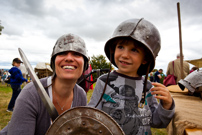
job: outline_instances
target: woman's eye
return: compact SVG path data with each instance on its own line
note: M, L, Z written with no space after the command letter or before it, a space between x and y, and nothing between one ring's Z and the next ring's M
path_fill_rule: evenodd
M61 52L57 54L61 56L63 55L66 55L66 52Z
M82 56L80 53L74 52L74 55L77 56Z

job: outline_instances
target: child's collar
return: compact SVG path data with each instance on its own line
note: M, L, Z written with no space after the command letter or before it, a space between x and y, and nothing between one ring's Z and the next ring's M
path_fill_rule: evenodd
M115 70L112 72L122 77L130 79L141 80L142 78L142 76L138 77L134 77L128 76L127 75L116 72L116 70Z

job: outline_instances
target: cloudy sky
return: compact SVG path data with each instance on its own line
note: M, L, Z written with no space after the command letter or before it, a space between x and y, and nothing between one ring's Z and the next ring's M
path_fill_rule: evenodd
M166 72L168 62L176 58L177 53L179 53L179 30L178 26L177 3L178 1L180 4L182 32L182 42L184 58L186 60L198 59L201 58L202 29L202 7L201 0L140 0L0 0L0 16L1 24L4 28L0 37L0 68L12 68L11 63L14 57L20 57L18 50L18 47L22 49L33 67L39 62L49 62L52 50L53 47L56 41L62 34L73 33L83 38L87 46L89 56L97 55L101 54L104 55L104 47L105 43L111 36L116 27L122 22L128 19L135 18L143 18L153 23L159 30L161 37L161 49L156 61L155 69L161 68Z

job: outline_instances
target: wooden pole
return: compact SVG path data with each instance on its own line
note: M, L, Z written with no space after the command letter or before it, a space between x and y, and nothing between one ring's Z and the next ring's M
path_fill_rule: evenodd
M179 34L180 48L180 58L181 72L181 79L184 79L183 65L183 57L182 44L182 40L181 27L181 21L180 17L181 19L180 14L180 4L178 1L177 6L178 16L179 30Z

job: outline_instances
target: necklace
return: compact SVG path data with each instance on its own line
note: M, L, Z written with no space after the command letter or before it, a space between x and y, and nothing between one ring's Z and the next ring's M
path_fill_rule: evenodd
M61 110L63 111L63 109L67 103L68 100L66 100L65 104L61 107L58 101L54 90L53 90L55 97L57 103Z

